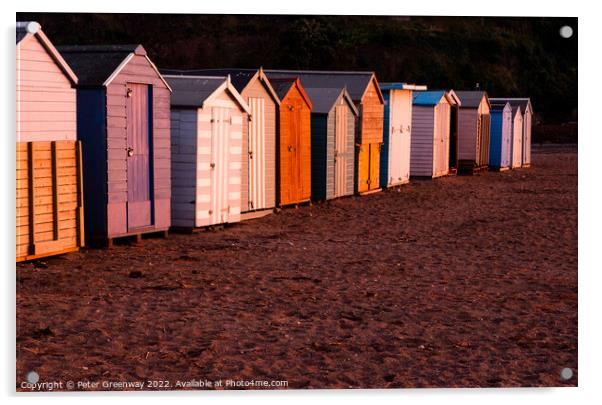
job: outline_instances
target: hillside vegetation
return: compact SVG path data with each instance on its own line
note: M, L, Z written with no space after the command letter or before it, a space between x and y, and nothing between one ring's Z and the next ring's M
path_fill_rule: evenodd
M531 96L538 121L548 125L577 120L577 18L509 18L429 17L327 16L174 15L144 14L73 14L17 13L18 20L35 20L41 23L48 36L57 44L142 43L158 66L174 68L249 67L360 70L375 70L380 81L402 81L426 84L431 88L474 89L477 83L492 96ZM573 37L564 40L559 34L559 27L570 24L574 31Z

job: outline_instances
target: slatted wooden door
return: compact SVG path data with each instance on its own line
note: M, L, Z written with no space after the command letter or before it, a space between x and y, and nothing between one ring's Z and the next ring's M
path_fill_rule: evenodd
M397 111L402 107L398 103L397 92L392 91L390 95L389 106L390 121L389 136L389 142L388 165L389 177L387 180L387 185L391 185L399 183L401 180L401 163L400 159L401 155L401 134L402 129L400 119L401 121L401 111Z
M150 145L151 136L149 114L149 86L145 84L127 83L129 97L128 95L126 102L127 161L127 193L128 197L127 208L127 220L128 230L139 228L151 225Z
M249 176L249 210L262 209L266 207L265 192L265 181L266 177L265 170L265 100L262 98L249 98L249 105L251 113L251 119L249 123L249 136L248 140L249 148L248 158Z
M334 168L335 176L334 182L335 188L335 197L339 197L346 194L347 182L346 174L347 160L347 153L346 146L348 130L347 117L347 107L343 105L335 107L335 153L334 160L335 170Z
M300 201L301 193L301 161L300 157L301 127L301 107L300 103L293 102L289 107L289 143L287 148L289 164L289 178L288 199L288 203L296 203Z
M370 149L369 174L369 190L375 190L379 188L379 179L380 153L381 143L373 143L369 145Z
M228 222L230 209L228 201L229 197L228 189L229 185L229 145L231 124L230 109L222 107L212 107L211 158L210 168L211 172L210 179L210 218L211 224L219 224Z

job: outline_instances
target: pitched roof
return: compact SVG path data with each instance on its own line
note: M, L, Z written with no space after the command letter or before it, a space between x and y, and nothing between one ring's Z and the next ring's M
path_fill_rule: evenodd
M433 106L437 105L444 96L445 96L446 92L442 90L438 90L436 91L422 91L413 93L413 105L428 106Z
M511 109L510 103L503 101L493 101L493 99L490 99L490 106L491 110L504 110L508 105Z
M403 82L380 82L380 90L406 90L423 91L427 90L427 85L422 85L410 84Z
M229 75L232 84L240 94L244 91L244 90L255 77L263 83L269 93L277 104L280 104L280 101L270 82L263 72L262 68L256 69L233 68L215 69L192 69L188 70L172 69L164 69L160 69L162 74L173 75L202 76L210 76L225 77Z
M139 45L111 45L93 46L95 45L83 46L74 45L72 46L59 46L58 49L77 74L79 78L79 84L83 86L101 86L112 74L131 53L135 52Z
M484 96L487 100L487 93L483 91L454 91L460 100L462 104L461 105L462 108L478 108Z
M232 84L229 77L207 76L169 75L164 75L165 79L173 90L171 98L171 105L183 107L202 107L205 102L223 90L228 90L231 95L245 112L250 113L249 107Z
M292 87L296 86L298 89L302 97L311 110L313 108L313 104L300 82L300 79L297 77L284 77L280 78L270 78L270 82L274 90L277 94L281 101L284 99L291 89Z
M324 71L296 70L264 70L269 79L296 76L300 78L301 83L304 87L315 88L325 87L328 88L341 88L345 87L352 99L356 102L360 101L372 79L375 78L374 72L368 72ZM377 91L382 102L382 95L377 85Z
M530 102L530 98L492 98L491 97L490 102L509 102L513 107L518 106L520 107L522 112L526 111L527 107L529 107L532 113L532 106Z
M164 74L175 75L200 76L212 76L225 77L230 75L232 84L239 92L243 91L250 81L255 75L259 69L234 69L230 68L224 69L192 69L188 70L168 69L162 69L159 70Z
M194 76L172 75L164 75L165 79L173 90L171 98L171 104L175 106L183 106L198 107L226 81L227 77Z
M344 97L347 102L350 106L354 114L357 116L358 112L353 102L345 88L307 88L306 86L305 90L312 103L312 113L327 114L331 111L340 98L340 97Z
M16 46L19 47L21 42L28 37L35 36L54 61L73 84L78 84L78 78L72 68L63 57L52 43L46 36L41 29L40 24L34 21L27 22L16 22Z

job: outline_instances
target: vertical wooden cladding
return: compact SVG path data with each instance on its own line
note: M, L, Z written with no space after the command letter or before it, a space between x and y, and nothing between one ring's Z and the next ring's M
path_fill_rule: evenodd
M250 117L244 116L243 131L243 151L241 189L241 204L242 212L273 208L276 203L276 152L277 112L278 106L260 79L256 79L241 92L241 96L248 102L251 113Z
M380 187L380 177L379 173L380 165L380 150L383 138L384 105L377 86L376 80L373 78L370 82L361 100L360 108L359 127L360 127L357 150L357 193L364 193L378 190Z
M83 206L80 145L78 141L36 141L36 142L17 142L16 215L16 256L19 261L76 250L84 244L83 229Z
M512 138L512 159L511 168L517 168L522 166L522 162L523 138L522 134L523 122L523 118L521 112L520 107L513 107L513 115Z
M512 111L509 103L498 103L492 106L490 114L491 118L490 135L489 166L493 168L502 169L510 167L511 157L511 141L512 119Z
M458 133L458 159L464 167L480 167L487 166L489 160L490 124L490 112L489 101L486 93L481 91L458 91L456 94L460 97L461 103L458 119L459 130Z
M279 152L280 160L280 205L288 205L308 201L311 196L311 107L307 103L301 92L298 82L296 82L282 99L279 111L280 141L280 148Z
M523 141L522 162L522 167L529 167L531 163L531 155L532 133L532 110L530 101L528 101L523 115L523 136L522 143Z
M412 106L412 90L397 88L381 87L385 101L383 133L383 146L381 150L380 177L380 187L389 187L406 183L409 181L410 171L410 161Z

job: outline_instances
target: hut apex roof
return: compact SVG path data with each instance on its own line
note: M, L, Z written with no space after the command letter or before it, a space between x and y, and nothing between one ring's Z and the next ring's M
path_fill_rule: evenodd
M271 78L270 76L270 82L274 90L280 99L282 101L286 96L293 86L297 86L301 95L311 110L313 106L312 102L302 86L298 77L291 77Z
M461 101L461 108L478 108L484 96L487 100L487 93L484 91L455 91L455 93Z
M413 93L413 105L432 106L437 105L444 96L445 96L446 92L442 90L436 91L424 91Z
M209 69L192 69L188 70L174 69L164 69L160 69L162 74L171 75L202 76L212 76L223 77L230 76L231 82L238 92L242 93L247 86L256 78L262 81L270 94L276 103L279 104L280 100L269 81L263 72L262 68L257 69L235 68Z
M492 111L493 110L504 110L508 105L511 109L510 103L503 101L492 101L492 99L490 99L490 103Z
M16 45L18 49L21 42L29 37L36 37L55 62L72 83L73 84L77 84L79 79L69 64L47 37L42 30L40 24L34 21L27 22L16 22Z
M404 90L423 91L427 91L427 85L422 85L410 84L403 82L380 82L380 90Z
M171 105L182 106L198 107L226 81L227 77L209 76L193 76L171 75L164 75L164 77L169 84L173 91L171 98Z
M358 116L358 112L351 98L345 88L304 88L312 103L312 113L327 114L331 111L341 96L345 98L346 101L351 108L354 114Z
M223 90L227 89L240 105L245 112L250 113L249 107L231 83L230 77L226 76L204 76L182 75L164 75L165 79L173 90L171 97L171 105L183 107L192 107L196 108L200 107L213 96Z
M349 94L354 101L359 102L363 96L370 83L375 77L374 72L370 71L360 72L334 71L289 70L265 70L266 75L272 80L276 78L282 77L299 76L301 83L304 87L315 88L323 87L332 88L341 88L346 87ZM377 83L377 91L382 102L383 100Z
M233 86L241 93L257 72L259 69L235 69L231 68L223 69L192 69L188 70L168 69L162 69L159 70L164 74L169 75L203 76L210 76L225 77L230 75Z
M518 105L523 113L529 108L532 113L532 106L530 102L530 98L490 98L490 102L509 102L513 108Z
M135 55L144 56L149 62L153 68L164 82L169 87L153 63L149 59L143 46L139 44L130 44L128 45L69 45L57 47L58 49L77 74L80 79L79 84L83 86L104 86L108 85L126 63Z

